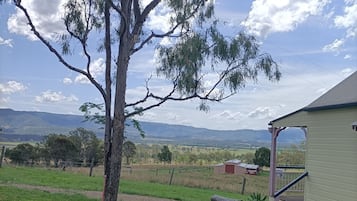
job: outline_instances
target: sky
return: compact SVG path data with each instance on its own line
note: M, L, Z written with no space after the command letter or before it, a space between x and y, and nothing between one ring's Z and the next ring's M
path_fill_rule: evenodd
M266 129L269 122L274 119L297 110L309 104L352 73L357 70L357 0L259 0L249 1L215 0L215 15L226 24L221 28L223 33L233 35L241 31L254 35L259 42L261 51L270 53L279 66L282 76L280 82L270 82L262 75L257 82L249 82L233 96L219 103L210 103L210 109L207 113L197 109L199 102L194 100L183 102L168 102L160 107L148 111L136 118L137 120L192 126L203 128L223 130L250 129ZM0 108L9 108L20 111L36 111L67 114L82 114L78 108L85 102L103 103L99 93L84 77L67 69L31 34L22 15L10 3L4 3L0 8ZM22 3L29 10L34 22L46 39L58 47L57 36L65 31L61 18L63 0L27 0ZM126 97L128 102L140 99L145 95L145 80L155 72L155 52L153 48L147 47L130 59ZM164 7L160 7L151 13L145 25L152 30L166 30L169 26L167 18L171 13ZM104 60L102 55L94 51L91 69L96 79L103 81ZM151 87L158 92L163 91L169 87L164 80L153 78ZM78 66L83 66L83 54L77 51L74 56L68 57L68 60ZM93 41L92 46L98 45L98 41ZM149 1L143 0L143 6ZM163 44L169 41L159 41Z

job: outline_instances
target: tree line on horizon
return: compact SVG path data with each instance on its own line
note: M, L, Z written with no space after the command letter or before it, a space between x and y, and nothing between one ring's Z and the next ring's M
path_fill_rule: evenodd
M71 131L67 135L61 134L50 134L45 137L42 142L33 145L29 143L22 143L13 148L6 151L6 157L10 159L12 164L35 165L43 164L47 166L61 167L70 166L81 166L88 167L103 164L103 153L104 149L103 141L97 138L94 132L81 128ZM219 148L193 148L193 146L166 145L154 144L136 144L126 139L123 146L123 157L127 160L123 161L126 165L135 164L158 164L162 163L167 164L200 165L211 165L234 159L238 159L245 163L254 164L261 166L269 166L270 154L270 149L263 147L244 153L237 153L237 151ZM302 146L293 146L289 149L278 151L278 163L281 165L304 165L304 152Z

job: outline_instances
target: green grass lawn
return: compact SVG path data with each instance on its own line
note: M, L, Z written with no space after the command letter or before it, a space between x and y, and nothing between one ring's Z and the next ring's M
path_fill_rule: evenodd
M13 183L34 185L77 190L88 190L101 191L103 187L103 177L89 177L85 175L66 172L51 169L41 168L17 167L4 167L0 169L0 183L4 184L9 183ZM121 181L120 190L122 193L144 195L156 197L167 198L184 201L196 201L209 200L212 195L216 194L227 197L246 200L247 196L238 194L213 190L196 188L192 188L180 186L159 184L155 183L143 182L127 180L122 179ZM25 193L20 195L21 197L30 196ZM19 200L17 199L3 199L6 200ZM69 198L61 200L71 200ZM43 197L47 196L47 194L41 196ZM30 200L31 196L30 198L24 200Z
M20 189L15 187L4 186L0 186L0 201L53 201L64 201L62 200L71 201L96 201L96 199L90 199L82 195L77 194L73 195L69 195L58 193L51 193L43 191L35 190Z
M101 191L103 187L103 177L90 177L80 174L76 174L55 169L40 168L22 167L4 167L0 169L0 183L17 183L34 185L45 186L60 188L68 189L87 190Z
M172 185L172 186L162 184L143 182L123 180L121 182L121 192L128 194L132 194L149 195L147 196L166 198L185 201L195 201L210 200L210 197L215 194L227 197L239 199L246 199L248 196L227 192L225 192L207 189L193 188Z

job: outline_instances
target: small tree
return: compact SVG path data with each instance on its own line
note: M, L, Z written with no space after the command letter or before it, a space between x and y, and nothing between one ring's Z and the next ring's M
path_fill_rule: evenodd
M160 153L158 153L158 157L160 161L166 163L166 162L171 163L172 157L172 153L169 149L167 145L164 145L163 148L162 148Z
M75 145L66 135L59 134L51 134L47 136L46 136L43 143L48 152L48 153L50 157L54 162L55 163L55 167L58 167L58 163L61 159L63 161L72 160L78 157L79 153L79 150Z
M77 128L76 130L72 131L69 132L69 138L74 144L79 151L79 161L84 163L84 165L89 165L92 159L93 160L97 160L98 158L98 153L100 152L99 141L99 140L94 132L87 130L83 128Z
M31 144L27 143L18 144L18 145L12 149L8 151L8 155L12 162L18 164L24 164L29 163L33 164L37 157L36 156L35 149Z
M136 153L136 147L134 143L130 141L125 141L123 145L123 154L126 158L126 164L129 165L130 163L130 158L132 158Z
M262 148L257 149L255 153L254 164L261 166L264 166L269 167L270 165L270 149L269 149L265 147L260 147Z

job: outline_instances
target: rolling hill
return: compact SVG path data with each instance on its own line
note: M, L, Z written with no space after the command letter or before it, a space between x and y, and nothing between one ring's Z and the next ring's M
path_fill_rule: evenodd
M145 132L145 138L141 138L138 132L128 123L125 133L127 138L137 143L160 143L171 144L192 145L205 146L228 147L240 147L263 146L269 146L271 135L267 130L252 130L248 129L240 130L214 130L202 128L198 128L187 126L148 122L139 122ZM61 133L65 134L79 127L94 131L99 138L103 138L103 129L100 129L101 126L90 122L84 122L83 116L77 115L69 115L40 112L22 111L17 111L10 109L0 109L0 126L2 130L0 138L1 141L40 141L42 137L51 133ZM288 146L292 144L298 144L305 139L302 130L293 129L289 129L281 134L278 139L281 145Z

